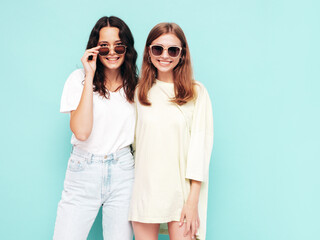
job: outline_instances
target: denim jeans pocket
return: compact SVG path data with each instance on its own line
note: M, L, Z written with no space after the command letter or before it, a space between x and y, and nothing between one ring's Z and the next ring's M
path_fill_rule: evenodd
M129 153L123 156L118 159L118 164L119 168L121 168L123 170L132 170L134 168L135 164L134 159L131 153Z
M80 172L84 170L87 164L86 158L81 156L77 155L71 153L71 155L69 159L68 166L68 170L69 170L73 172Z

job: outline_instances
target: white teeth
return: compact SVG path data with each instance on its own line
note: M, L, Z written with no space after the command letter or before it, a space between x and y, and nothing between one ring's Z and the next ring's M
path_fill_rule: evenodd
M116 61L121 58L119 57L106 57L106 60L111 61Z
M159 63L162 65L168 65L172 62L170 61L160 61L159 59Z

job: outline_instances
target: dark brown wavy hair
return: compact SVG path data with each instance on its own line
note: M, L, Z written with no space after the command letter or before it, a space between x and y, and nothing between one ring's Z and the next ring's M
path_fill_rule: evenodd
M134 102L134 94L135 88L137 84L138 78L136 62L137 57L137 53L134 47L134 40L131 32L129 28L124 21L117 17L113 16L107 17L106 16L99 19L92 30L88 41L86 49L89 49L97 46L99 39L99 33L102 28L107 27L115 27L119 29L119 36L123 44L127 46L124 62L121 66L120 72L123 79L123 87L126 97L129 102ZM97 59L97 66L93 81L94 91L107 98L107 100L110 96L109 90L105 87L106 75L105 77L104 67L98 57Z
M171 101L179 105L182 105L195 98L195 93L194 86L195 82L193 78L190 53L186 38L183 31L180 26L174 23L160 23L155 26L150 32L147 38L144 51L143 60L140 79L139 84L139 88L138 98L141 104L148 106L152 105L151 104L148 99L148 93L150 89L155 82L155 78L157 77L157 70L151 62L149 54L149 48L152 42L159 37L164 34L171 33L175 35L180 41L182 46L182 51L180 56L180 60L177 66L173 69L175 97Z

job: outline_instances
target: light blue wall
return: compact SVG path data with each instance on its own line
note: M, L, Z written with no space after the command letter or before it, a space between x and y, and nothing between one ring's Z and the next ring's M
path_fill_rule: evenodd
M6 240L13 239L38 240L51 239L55 221L57 204L60 198L70 147L69 117L59 113L59 104L63 85L68 75L81 65L80 59L84 51L89 34L95 22L103 15L116 15L125 20L133 32L139 56L138 63L140 68L143 45L148 33L155 24L164 21L177 22L184 30L190 45L196 79L204 83L212 98L215 123L215 144L210 170L210 179L207 240L320 240L320 179L319 175L320 165L320 60L320 5L318 0L270 0L156 1L61 1L29 1L1 2L0 24L1 28L1 89L0 102L1 106L0 201L0 239ZM90 234L89 239L102 239L99 217Z

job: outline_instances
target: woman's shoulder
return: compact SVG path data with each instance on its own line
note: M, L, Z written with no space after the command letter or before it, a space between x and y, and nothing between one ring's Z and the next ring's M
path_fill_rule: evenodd
M77 69L75 70L69 75L68 80L71 79L74 81L77 81L78 79L78 81L82 80L80 81L84 80L85 76L85 74L84 69L80 68L81 69Z
M66 84L69 85L77 86L81 85L82 87L83 83L82 85L84 78L85 80L85 74L84 69L77 69L73 71L69 76L66 81Z
M196 97L198 97L204 94L207 95L208 95L208 92L206 88L203 83L202 83L198 81L194 81L194 88L196 93Z

